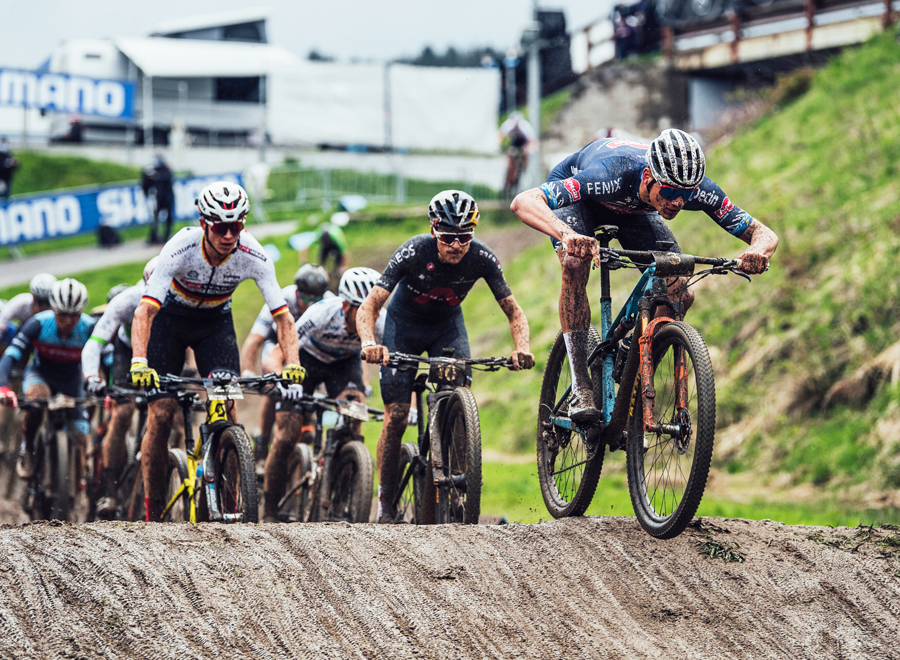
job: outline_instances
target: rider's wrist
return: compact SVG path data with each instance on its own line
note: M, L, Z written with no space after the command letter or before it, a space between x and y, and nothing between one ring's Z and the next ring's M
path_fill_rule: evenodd
M361 344L361 348L363 349L371 347L374 347L378 345L374 340L366 340L368 341L363 341Z
M145 366L148 366L148 362L147 358L143 357L133 357L131 360L131 364L133 365L137 364L141 364Z

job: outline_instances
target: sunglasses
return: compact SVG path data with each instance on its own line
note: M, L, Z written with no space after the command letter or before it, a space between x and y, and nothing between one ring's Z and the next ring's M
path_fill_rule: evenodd
M212 231L218 235L225 236L230 231L234 237L240 234L243 229L244 223L239 221L237 222L212 223L208 225Z
M699 191L698 187L690 189L681 189L657 182L659 189L659 194L664 198L668 200L674 200L680 197L686 202L691 201Z
M461 246L466 245L474 238L474 231L466 232L442 232L435 229L434 233L439 241L449 246L458 241Z
M317 295L312 294L298 293L299 297L301 301L305 304L311 304L317 302L323 298Z

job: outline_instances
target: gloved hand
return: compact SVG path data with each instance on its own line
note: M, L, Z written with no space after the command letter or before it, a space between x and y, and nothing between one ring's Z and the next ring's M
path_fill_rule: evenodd
M0 387L0 405L7 405L13 408L17 408L17 399L16 395L14 391L8 387Z
M106 386L105 382L98 376L89 376L85 382L85 389L90 395L101 396L105 393Z
M249 378L256 377L257 375L254 371L249 369L244 369L241 374L241 377L245 378Z
M286 401L299 401L303 395L303 389L301 385L297 384L292 384L285 386L280 383L277 386L278 391L282 399Z
M131 364L130 373L130 377L131 383L135 386L148 388L153 387L159 388L160 384L158 373L147 365L139 362L136 362Z
M299 384L302 383L305 377L306 373L305 369L301 365L295 364L286 364L283 368L281 377L290 381L295 384Z
M512 370L517 371L523 369L531 369L534 365L534 357L531 353L517 350L511 354L512 364Z
M410 408L408 415L407 422L407 426L416 426L418 421L418 410L415 408Z

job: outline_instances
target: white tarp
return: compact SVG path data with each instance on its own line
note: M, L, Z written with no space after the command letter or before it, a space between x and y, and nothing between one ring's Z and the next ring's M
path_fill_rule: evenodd
M146 75L153 77L181 78L266 76L275 66L300 62L298 57L276 45L217 41L150 37L146 38L120 38L115 40L116 47Z
M483 153L496 153L498 149L497 120L500 97L500 81L499 70L491 68L442 68L405 65L390 65L390 98L393 144L396 148L461 150Z
M379 64L343 64L301 61L295 64L279 66L271 70L267 86L267 103L268 107L267 130L276 144L294 144L383 145L385 141L384 96L384 66Z

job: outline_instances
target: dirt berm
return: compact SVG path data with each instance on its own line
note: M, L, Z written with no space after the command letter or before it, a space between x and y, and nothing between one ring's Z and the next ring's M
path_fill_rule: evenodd
M630 518L583 518L528 525L489 526L257 525L34 524L0 529L0 654L4 658L452 658L742 658L899 657L900 579L896 528L825 529L738 520L704 519L671 542L652 540ZM700 553L710 553L745 559L740 564Z

